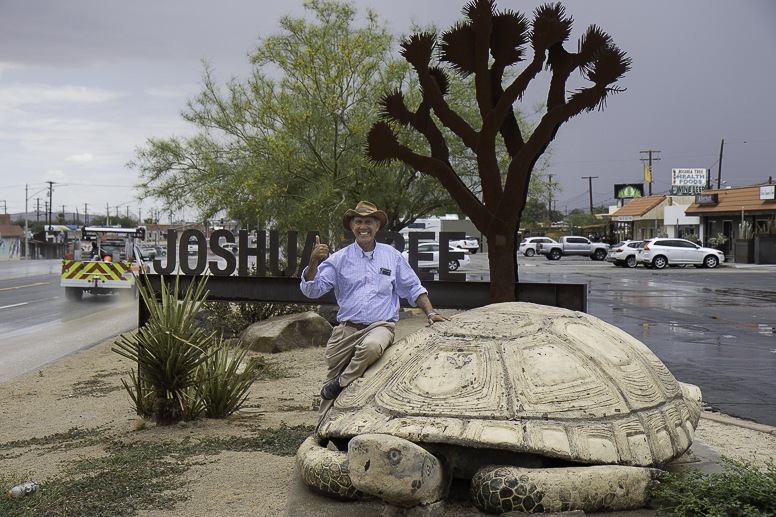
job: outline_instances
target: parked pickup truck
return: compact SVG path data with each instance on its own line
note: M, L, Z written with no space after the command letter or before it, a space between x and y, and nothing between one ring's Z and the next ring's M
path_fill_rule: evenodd
M467 238L459 240L449 241L449 246L463 249L467 250L470 254L476 254L479 249L479 243L476 238L472 238L467 236Z
M598 242L591 242L588 238L577 236L562 236L558 242L548 243L541 243L537 245L537 253L541 254L546 256L548 260L558 260L565 255L588 256L593 260L604 260L608 254L609 245Z

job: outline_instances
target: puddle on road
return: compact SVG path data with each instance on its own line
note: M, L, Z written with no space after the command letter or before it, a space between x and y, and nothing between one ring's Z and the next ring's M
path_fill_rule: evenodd
M776 292L759 290L735 288L719 288L703 287L698 291L703 294L710 294L715 296L728 297L737 297L750 299L752 302L748 304L744 303L740 305L760 306L762 302L771 303L776 303Z
M702 325L692 324L684 324L677 322L658 323L652 322L644 322L637 325L640 330L640 336L633 336L642 339L664 335L673 335L677 339L688 339L693 340L701 338L715 338L715 330ZM776 330L773 325L747 323L734 321L716 317L710 317L715 320L757 330L760 335L776 336ZM721 335L716 335L716 339L722 339L737 340L741 336L730 334L723 334ZM629 313L628 309L613 307L614 313L624 314ZM776 353L776 349L771 351Z
M693 325L681 324L677 322L659 323L652 323L646 322L640 324L641 330L641 337L646 338L650 337L650 333L663 334L667 333L684 337L704 337L712 330L699 325ZM736 338L736 336L721 336L729 338Z

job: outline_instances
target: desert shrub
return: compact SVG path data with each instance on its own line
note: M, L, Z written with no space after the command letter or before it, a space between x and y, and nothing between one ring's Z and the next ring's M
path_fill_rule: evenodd
M211 328L229 330L223 334L237 335L253 323L278 316L314 310L318 307L302 304L247 302L230 303L224 302L207 302L203 307L208 314L207 320Z
M713 237L709 239L709 245L714 248L717 248L723 246L726 242L727 244L728 239L724 234L720 233L718 233L716 237Z
M773 463L773 459L766 463L766 468L761 470L746 461L739 461L722 456L721 463L724 473L703 474L696 468L677 473L664 472L660 477L661 485L653 490L653 495L660 503L660 513L669 513L680 516L753 517L776 515L776 468Z

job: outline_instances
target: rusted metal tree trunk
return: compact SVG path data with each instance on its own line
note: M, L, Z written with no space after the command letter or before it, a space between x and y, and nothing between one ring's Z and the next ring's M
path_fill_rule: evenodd
M439 40L435 34L422 33L413 35L402 43L402 54L416 72L422 91L422 102L413 109L408 107L400 90L387 95L382 100L382 120L374 124L368 137L367 155L376 162L399 160L439 180L462 210L488 239L492 302L513 301L517 273L517 231L528 193L531 172L562 124L579 113L603 107L609 94L621 91L612 85L630 69L630 59L613 44L609 35L592 25L580 39L577 53L569 53L562 47L570 36L572 21L561 4L546 4L536 9L531 24L523 14L510 11L496 12L494 0L474 0L464 8L465 22L442 34ZM545 113L531 133L522 132L513 105L522 97L530 83L546 67L551 73ZM450 70L465 77L474 76L477 106L483 123L477 131L446 100ZM474 193L456 172L451 162L449 147L438 121L477 156L480 192ZM399 143L390 124L408 126L424 136L429 145L430 154L422 155ZM592 84L567 96L566 85L569 74L578 69ZM506 69L526 60L525 50L530 44L534 56L505 88L503 83ZM505 171L500 168L496 140L500 135L510 159Z

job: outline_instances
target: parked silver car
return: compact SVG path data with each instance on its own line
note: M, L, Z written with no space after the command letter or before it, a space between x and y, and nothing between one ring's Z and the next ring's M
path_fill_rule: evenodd
M692 264L698 267L705 267L714 268L720 263L725 261L724 253L715 249L700 246L688 240L676 238L654 238L644 242L637 252L637 262L649 267L660 269L670 266Z
M627 240L616 244L610 248L606 258L607 261L613 263L613 265L632 268L638 265L636 258L638 248L642 241L640 240Z
M519 245L518 251L528 257L533 257L536 253L536 248L537 244L542 243L556 243L557 241L548 237L541 236L537 237L530 237L522 240Z

